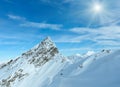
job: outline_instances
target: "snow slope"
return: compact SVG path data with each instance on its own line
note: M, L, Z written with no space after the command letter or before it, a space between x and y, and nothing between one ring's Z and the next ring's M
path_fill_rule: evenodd
M120 71L120 50L114 51L115 52L108 50L102 50L101 52L97 53L92 53L88 56L78 56L65 57L60 54L57 48L50 38L48 37L39 44L28 51L24 53L19 57L14 60L11 60L8 62L0 65L0 87L120 87L120 75L119 77Z
M119 77L120 71L120 50L117 51L109 53L107 52L102 52L92 56L88 58L85 58L80 61L70 65L61 72L62 74L61 78L60 76L56 76L54 82L48 87L120 87L120 75Z

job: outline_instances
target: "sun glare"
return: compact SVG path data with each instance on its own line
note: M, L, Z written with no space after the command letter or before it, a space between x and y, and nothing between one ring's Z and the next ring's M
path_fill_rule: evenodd
M101 13L103 9L103 8L102 4L98 3L96 3L92 6L94 7L92 8L95 13Z
M92 24L96 23L94 24L98 25L101 25L105 23L107 20L108 22L108 17L106 17L107 10L106 7L106 3L105 3L98 1L93 1L95 2L91 2L88 6L89 6L88 11L90 15L91 13L90 21L88 25L89 28Z

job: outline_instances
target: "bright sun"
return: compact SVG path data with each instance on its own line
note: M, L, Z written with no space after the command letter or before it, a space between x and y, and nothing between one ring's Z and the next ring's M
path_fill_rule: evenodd
M102 4L98 3L95 3L92 8L95 13L101 13L103 9L103 8Z
M90 26L95 23L104 24L107 19L107 21L109 20L107 18L109 17L106 17L106 12L107 14L106 7L105 3L97 1L93 2L92 2L87 6L90 6L88 9L91 15L89 24L87 25ZM103 21L104 19L105 21Z
M102 0L91 0L91 2L90 2L87 4L86 4L88 7L86 11L87 15L88 13L89 22L87 27L99 25L100 26L110 24L114 23L112 24L114 24L118 23L120 15L119 17L119 13L120 14L119 10L117 10L115 6L115 8L109 8L112 4L113 3L109 4L111 3L106 3L106 1Z

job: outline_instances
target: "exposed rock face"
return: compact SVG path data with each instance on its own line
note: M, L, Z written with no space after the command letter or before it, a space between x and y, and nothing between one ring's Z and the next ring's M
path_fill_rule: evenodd
M28 59L30 55L32 58L29 59L29 63L32 64L33 64L37 67L38 66L40 66L44 64L51 59L57 54L59 53L58 49L56 47L49 37L46 38L46 39L41 42L42 43L37 45L37 46L26 53L25 56L27 56Z
M3 78L0 82L0 87L11 87L11 83L15 82L16 80L20 80L19 81L23 79L25 79L23 78L29 74L27 73L23 73L23 71L24 70L20 69L14 73L13 76L9 76L8 78L4 79Z

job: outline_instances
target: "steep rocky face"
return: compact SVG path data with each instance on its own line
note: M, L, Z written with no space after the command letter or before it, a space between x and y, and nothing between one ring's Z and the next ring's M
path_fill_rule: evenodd
M28 51L24 53L19 57L14 60L11 60L8 62L0 65L0 87L12 87L11 85L16 82L18 81L22 81L20 80L23 79L28 76L29 76L31 71L27 71L27 69L25 68L32 67L39 68L52 59L54 59L55 56L58 55L59 52L55 45L50 38L51 37L48 37L45 39L39 44L34 47Z
M30 50L25 53L24 53L21 55L27 58L33 57L37 57L41 55L45 55L50 53L51 56L53 56L58 53L58 51L55 45L50 38L51 37L48 37L45 39L39 44Z
M36 67L40 66L44 64L51 59L57 54L59 53L59 52L55 45L50 38L51 37L47 37L47 38L42 41L42 42L32 49L27 52L22 54L22 57L23 55L26 59L27 57L30 64L34 64Z

